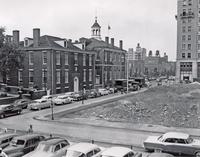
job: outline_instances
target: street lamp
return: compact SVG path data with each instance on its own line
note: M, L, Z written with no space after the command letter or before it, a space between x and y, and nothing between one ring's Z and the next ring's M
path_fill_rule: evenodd
M54 105L51 97L51 108L52 114L51 115L51 119L54 120L54 117L53 106Z
M129 79L129 66L128 62L129 64L128 60L129 62L128 57L129 59L128 55L128 51L127 54L127 58L126 56L127 60L126 58L127 62L127 95L128 93L128 86L129 84L128 85Z

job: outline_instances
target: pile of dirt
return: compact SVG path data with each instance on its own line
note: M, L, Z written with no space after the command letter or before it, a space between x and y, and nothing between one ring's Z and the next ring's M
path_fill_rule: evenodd
M130 98L118 101L86 110L81 111L74 114L68 115L68 117L79 117L97 119L104 119L110 121L123 121L136 123L153 124L168 126L197 128L200 128L200 83L193 83L191 84L181 84L170 86L160 86L152 88L142 93L139 93Z

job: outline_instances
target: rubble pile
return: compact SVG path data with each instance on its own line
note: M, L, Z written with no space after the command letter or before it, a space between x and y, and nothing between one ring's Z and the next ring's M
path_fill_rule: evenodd
M183 127L200 128L200 83L193 83L191 84L184 84L169 86L159 86L148 90L143 93L139 93L130 98L123 100L117 101L112 103L82 111L79 112L72 116L78 115L79 117L101 119L111 121L121 121L137 123L151 124L169 126L179 127Z

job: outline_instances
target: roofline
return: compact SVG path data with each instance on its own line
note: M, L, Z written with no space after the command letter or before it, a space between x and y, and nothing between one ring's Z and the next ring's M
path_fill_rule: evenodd
M23 51L33 51L44 50L42 51L47 50L63 51L68 52L81 53L96 54L95 52L91 50L92 51L88 50L77 50L69 49L59 48L47 47L39 48L41 47L34 48L30 47L32 48L28 47L26 48L22 47L24 48L18 48L18 50Z

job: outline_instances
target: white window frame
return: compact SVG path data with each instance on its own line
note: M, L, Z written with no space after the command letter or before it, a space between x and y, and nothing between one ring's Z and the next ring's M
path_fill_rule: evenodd
M56 51L56 65L60 65L61 63L61 55L60 51Z
M19 69L18 72L18 82L23 82L23 73L22 75L23 70L21 69Z
M34 55L33 51L29 51L29 65L33 65L34 63Z
M29 69L29 84L33 84L34 82L34 70L33 69ZM32 72L32 77L33 79L31 83L31 81L30 77L31 79L30 75Z
M69 83L69 69L65 69L65 83Z
M60 69L56 69L56 84L60 84L61 82L61 70ZM58 76L58 72L59 74L59 79Z

